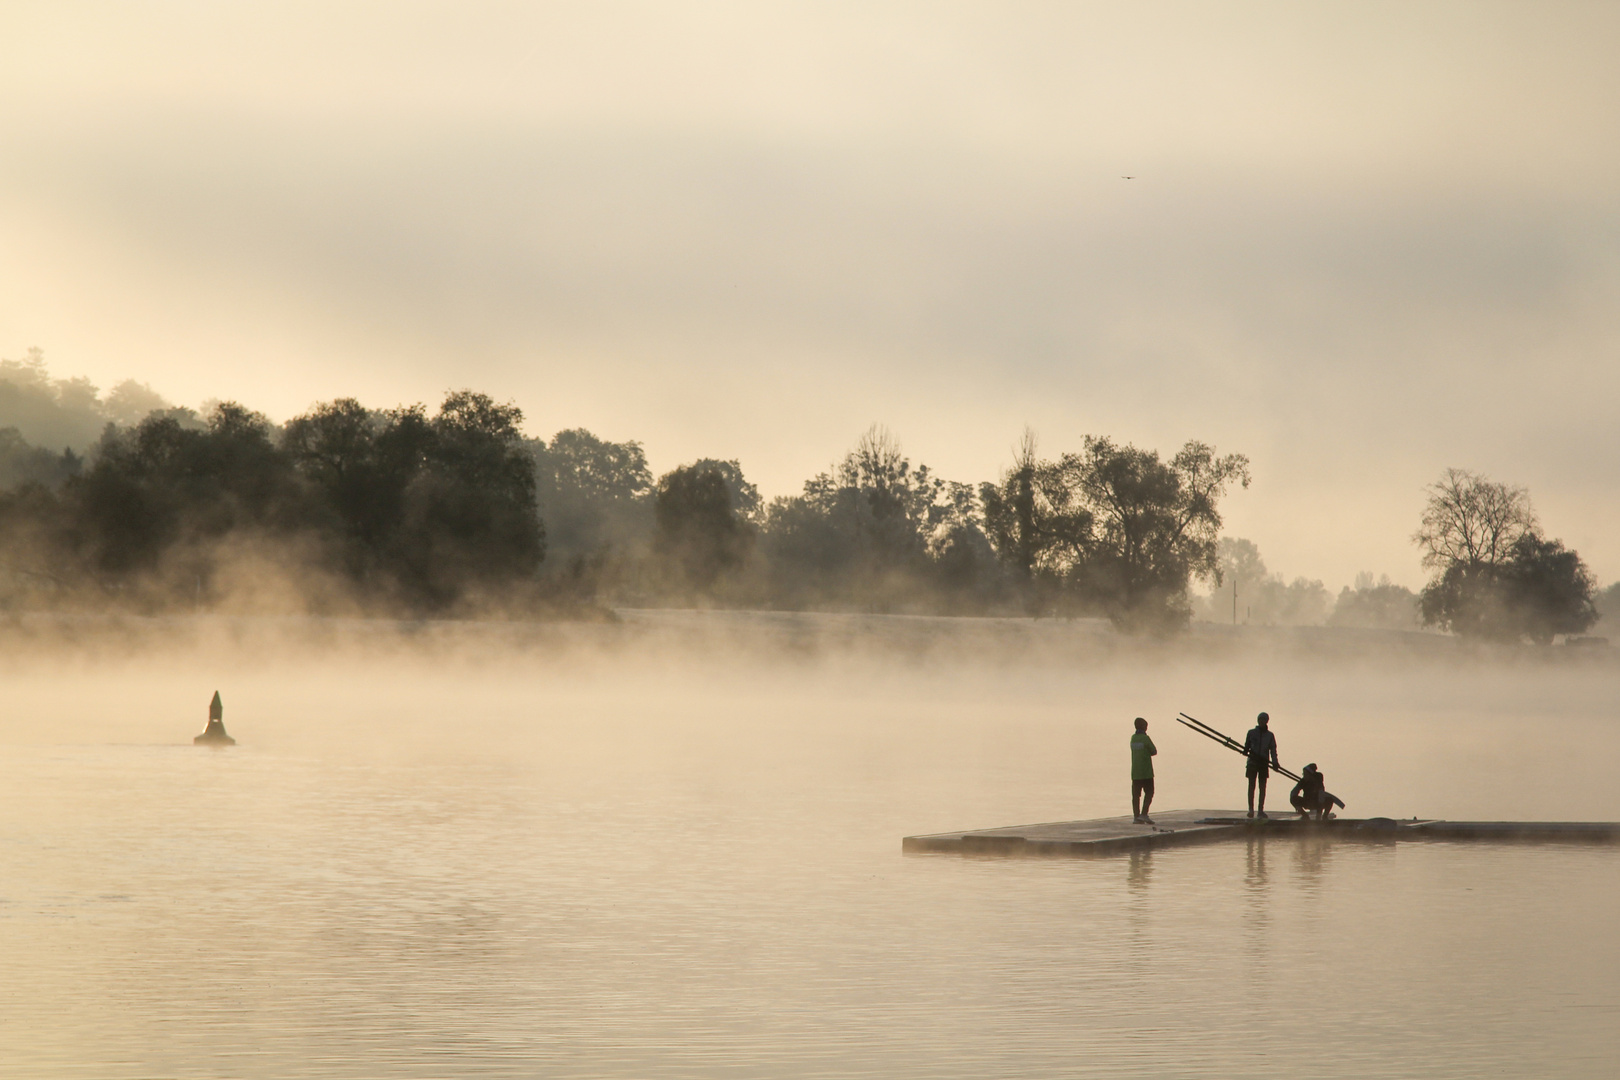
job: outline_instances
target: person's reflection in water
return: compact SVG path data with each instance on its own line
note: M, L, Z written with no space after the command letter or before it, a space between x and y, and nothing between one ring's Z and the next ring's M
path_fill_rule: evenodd
M1254 993L1264 993L1268 984L1271 940L1270 913L1270 885L1266 859L1266 840L1261 837L1252 837L1247 840L1245 885L1251 896L1250 903L1245 906L1242 917L1244 948L1254 962L1245 966L1245 975Z
M1127 891L1126 902L1122 906L1125 919L1125 931L1122 944L1131 964L1140 965L1151 960L1158 944L1157 917L1152 899L1150 886L1153 867L1151 851L1130 851L1128 855L1126 878Z
M1294 841L1293 864L1305 890L1313 896L1321 892L1326 864L1331 858L1331 839L1319 836L1303 836Z
M1131 851L1128 856L1127 885L1133 893L1144 893L1150 883L1152 872L1152 853L1148 851Z
M1265 891L1269 884L1265 856L1266 840L1262 837L1250 837L1247 842L1247 851L1245 884L1253 891Z

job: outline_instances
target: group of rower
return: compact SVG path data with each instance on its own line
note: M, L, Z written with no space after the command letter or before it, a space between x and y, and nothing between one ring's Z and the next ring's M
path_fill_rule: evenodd
M1275 770L1297 781L1289 796L1293 809L1303 818L1322 820L1334 817L1333 806L1344 808L1344 802L1325 790L1325 777L1313 762L1306 765L1303 774L1295 775L1279 764L1276 738L1269 728L1269 715L1262 711L1241 744L1190 717L1179 720L1184 724L1244 755L1246 763L1248 818L1266 819L1265 805L1267 782L1270 771ZM1158 752L1147 732L1148 722L1138 716L1130 741L1132 762L1132 801L1133 819L1136 823L1153 824L1148 812L1154 796L1154 772L1152 759ZM1255 805L1258 790L1258 811Z

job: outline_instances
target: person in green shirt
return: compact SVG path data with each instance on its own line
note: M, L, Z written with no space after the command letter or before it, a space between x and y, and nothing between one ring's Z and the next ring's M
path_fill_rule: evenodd
M1152 757L1156 755L1156 748L1147 733L1148 722L1139 716L1135 721L1135 731L1130 740L1132 766L1131 770L1133 819L1135 823L1154 824L1148 814L1154 795L1154 775Z

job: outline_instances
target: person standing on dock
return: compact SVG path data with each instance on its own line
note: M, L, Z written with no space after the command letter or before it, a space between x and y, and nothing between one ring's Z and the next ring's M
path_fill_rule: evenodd
M1147 732L1148 722L1139 716L1135 721L1135 732L1130 739L1133 819L1135 823L1154 824L1148 814L1154 794L1154 774L1152 758L1158 752Z
M1259 806L1258 817L1265 820L1268 816L1264 809L1267 781L1271 768L1279 767L1276 739L1269 729L1269 715L1265 712L1259 712L1256 726L1247 733L1243 747L1247 759L1246 774L1248 781L1248 818L1256 817L1255 795L1257 783L1259 791Z

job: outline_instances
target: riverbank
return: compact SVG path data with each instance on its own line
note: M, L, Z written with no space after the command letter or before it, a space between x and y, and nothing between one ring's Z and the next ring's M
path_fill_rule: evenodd
M1124 636L1103 619L1038 619L799 612L585 607L545 619L395 619L311 616L15 614L0 619L0 641L9 657L92 654L137 656L158 651L260 653L318 659L342 653L492 656L515 653L529 659L635 657L650 663L773 662L942 663L1017 668L1199 662L1307 661L1334 664L1620 667L1620 650L1606 644L1535 646L1471 642L1440 633L1320 627L1265 627L1194 623L1183 633L1161 638Z

